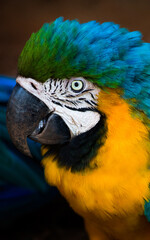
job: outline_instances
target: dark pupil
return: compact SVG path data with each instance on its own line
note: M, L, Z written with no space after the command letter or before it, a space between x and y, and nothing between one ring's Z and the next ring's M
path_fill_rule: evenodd
M75 87L78 87L79 85L79 83L77 82L75 82Z

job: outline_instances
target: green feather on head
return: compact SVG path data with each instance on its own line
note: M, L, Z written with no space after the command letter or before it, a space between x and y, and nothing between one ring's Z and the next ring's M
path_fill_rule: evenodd
M105 51L109 44L105 42L105 48L104 45L104 39L99 39L98 33L102 32L101 25L100 25L94 21L88 23L82 24L75 20L73 21L67 21L69 20L63 22L63 18L59 18L51 24L44 24L42 28L36 33L33 33L30 38L27 42L19 58L18 65L18 73L23 76L30 77L42 82L46 81L49 78L69 78L73 76L80 76L85 77L93 81L97 81L105 76L105 80L101 81L101 85L105 85L109 80L109 85L115 88L118 84L117 79L114 83L111 79L107 79L109 75L115 75L120 74L122 70L116 65L114 68L113 64L104 67L103 61L107 62L106 59L102 58L105 54ZM109 31L112 32L120 26L113 24L113 28L110 23L110 27L104 31L108 31L107 35L110 35ZM107 51L106 52L110 53L110 51ZM99 55L102 54L102 57Z
M104 23L100 24L95 21L81 24L77 20L68 21L70 20L63 21L63 18L58 18L53 22L44 24L42 28L37 33L33 33L27 42L19 58L18 65L18 74L24 77L32 78L38 81L43 82L50 78L57 78L61 79L75 77L83 77L95 83L100 87L118 88L122 89L122 97L128 100L132 106L139 110L144 112L150 118L150 93L148 92L150 79L149 71L150 67L150 44L142 42L141 37L141 33L137 31L133 32L129 32L127 29L119 28L119 25L112 23Z

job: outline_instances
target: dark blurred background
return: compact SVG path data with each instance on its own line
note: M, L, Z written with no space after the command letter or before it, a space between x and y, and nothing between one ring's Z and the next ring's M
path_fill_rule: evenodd
M86 22L92 20L96 20L100 22L111 21L118 23L122 27L127 27L130 31L137 30L142 32L144 41L150 42L150 0L78 0L74 1L68 0L2 0L0 2L0 74L15 77L17 72L17 59L25 43L28 39L32 32L36 32L45 22L50 22L56 19L57 17L62 16L66 19L77 19L81 22ZM31 240L47 240L51 239L54 240L58 239L85 240L87 239L82 220L76 215L73 212L69 207L65 200L58 195L54 200L54 201L41 208L37 211L31 214L28 214L17 220L13 224L7 228L4 228L4 232L0 234L0 239Z
M121 27L125 27L132 31L133 30L139 30L142 32L145 41L150 41L150 0L74 0L12 0L1 0L0 3L0 74L4 74L12 76L16 75L17 64L17 60L20 53L25 43L30 36L32 32L36 32L45 22L50 22L56 19L57 17L62 16L66 19L79 19L80 22L86 22L92 20L96 20L100 22L109 21L113 21L121 25Z

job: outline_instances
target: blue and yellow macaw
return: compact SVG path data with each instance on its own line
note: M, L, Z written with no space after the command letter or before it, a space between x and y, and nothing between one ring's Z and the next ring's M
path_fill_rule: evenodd
M59 18L49 24L45 24L37 33L33 33L27 42L18 60L18 71L17 82L10 99L7 111L7 124L10 135L18 149L31 157L31 154L26 141L27 137L42 144L43 164L45 171L45 178L50 185L56 186L75 211L84 218L86 227L90 240L106 240L110 239L121 240L150 240L150 234L150 187L150 62L150 44L142 41L140 31L131 32L113 23L104 23L100 24L94 21L81 24L77 20L70 21Z

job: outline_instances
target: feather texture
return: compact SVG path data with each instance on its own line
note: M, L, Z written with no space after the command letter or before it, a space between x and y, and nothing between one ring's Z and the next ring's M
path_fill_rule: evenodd
M137 31L131 32L124 28L119 28L119 25L110 22L100 24L95 21L81 24L77 20L69 21L70 20L64 21L60 17L50 24L46 23L37 33L33 33L27 42L19 58L18 65L18 73L25 77L30 77L42 82L46 81L49 78L69 78L73 76L79 77L81 76L96 83L101 87L118 88L122 89L122 97L125 99L134 107L139 111L143 112L150 118L150 68L150 44L142 42L141 33Z

